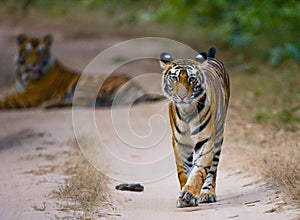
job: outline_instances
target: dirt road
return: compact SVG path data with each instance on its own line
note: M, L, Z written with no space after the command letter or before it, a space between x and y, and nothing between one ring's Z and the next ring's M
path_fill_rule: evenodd
M0 131L0 159L1 163L0 172L0 207L1 219L76 219L72 213L60 210L58 202L48 194L64 182L64 176L61 172L63 164L76 149L72 143L74 136L72 124L71 109L46 111L40 110L1 112L0 117L1 124ZM179 209L175 208L175 202L178 194L179 188L175 172L160 180L144 184L146 190L141 193L123 192L117 191L113 188L119 181L111 180L109 185L112 201L116 209L114 213L105 216L103 219L218 219L292 219L297 213L291 209L281 208L284 204L282 197L269 188L261 181L253 178L253 173L249 172L243 173L240 164L244 163L244 158L237 149L241 146L237 143L225 142L222 155L217 186L218 202L214 204L202 204L198 207L194 208ZM157 156L160 149L169 148L166 144L170 145L169 140L169 130L158 145L148 153L146 158L144 151L124 147L115 137L115 132L110 119L111 110L97 110L95 115L97 123L105 126L105 133L100 133L107 146L113 146L121 152L126 149L127 153L124 158L136 160ZM148 126L142 126L139 121L148 120L150 114L157 113L166 119L166 113L162 107L166 105L164 101L156 104L145 104L134 107L131 113L140 120L131 120L132 127L141 131L147 130ZM93 218L100 219L99 215Z

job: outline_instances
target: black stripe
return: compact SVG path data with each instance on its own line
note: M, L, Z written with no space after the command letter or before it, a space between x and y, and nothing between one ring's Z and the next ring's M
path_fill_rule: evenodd
M192 162L193 158L193 154L191 154L187 159L187 161Z
M206 92L199 100L197 105L197 109L198 113L202 111L205 106L206 94Z
M184 158L184 164L188 167L192 167L193 158L193 154L191 154L188 158Z
M220 149L214 153L213 162L219 162L219 158L221 151Z
M215 144L215 145L219 146L223 144L223 137L220 141Z
M175 116L173 115L171 116L176 130L178 133L183 135L187 132L186 131L184 132L180 130L176 122ZM177 115L178 115L179 120L180 118L180 116L177 111L177 107L175 105Z
M210 139L208 138L204 140L199 142L195 145L194 150L195 152L199 151L204 144Z
M204 121L204 120L206 117L208 113L209 111L210 113L210 107L207 108L205 113L203 113L203 115L200 120L200 122Z
M209 117L204 123L204 124L201 125L194 130L191 134L192 135L194 135L198 133L204 129L208 124L211 118L211 113Z
M212 188L213 186L211 183L206 186L202 188L204 190L208 190Z
M173 117L173 120L175 127L176 130L179 134L184 135L186 134L186 131L181 131L178 126L175 119Z
M220 66L219 67L218 63L212 62L210 62L211 66L212 69L209 71L213 72L212 71L216 72L219 77L220 77L220 74L218 73L222 72L222 70Z
M175 142L180 145L184 147L191 147L191 145L182 143L178 141L176 137L174 135Z
M208 175L210 168L211 167L203 167L203 168L205 171L206 177Z
M196 162L197 161L203 156L208 155L212 150L213 152L213 148L211 148L211 149L205 152L200 153L202 154L197 155L197 157L194 161Z
M188 123L198 115L198 111L193 111L186 119L186 123Z
M214 175L217 171L218 170L213 171L212 169L210 172L209 170L209 174Z
M180 121L181 120L182 120L180 113L176 105L175 106L176 113Z
M184 161L185 167L190 167L188 168L192 167L192 162Z
M213 157L213 162L219 162L219 157Z
M216 151L214 155L219 156L220 156L221 150L219 149L220 150Z
M221 79L223 76L224 71L225 73L224 68L224 66L217 60L213 59L211 60L215 62L209 62L215 70L215 71Z

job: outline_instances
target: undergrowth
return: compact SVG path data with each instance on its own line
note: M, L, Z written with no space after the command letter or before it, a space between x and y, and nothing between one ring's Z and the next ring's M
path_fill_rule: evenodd
M61 211L72 211L74 215L81 219L82 218L87 219L88 216L102 215L106 212L110 210L112 206L109 202L107 196L107 189L106 185L107 179L104 175L98 172L87 160L81 153L76 154L78 155L72 157L69 161L66 162L64 174L68 176L65 181L65 184L60 185L58 189L53 191L53 194L61 200Z
M300 208L300 163L300 146L298 134L295 132L288 132L283 130L273 129L268 129L270 130L260 132L264 135L264 140L257 143L261 148L260 153L257 159L258 163L258 167L264 167L260 171L267 180L280 191L285 193L285 197L284 199L286 203L293 203Z
M154 23L160 24L166 27L170 27L177 30L178 35L184 35L186 29L200 30L205 32L205 37L212 39L226 45L232 50L238 51L245 62L249 60L249 54L254 58L263 60L272 65L279 65L286 60L292 60L299 63L300 59L299 31L300 7L300 2L295 0L283 1L271 1L247 0L241 1L225 0L211 1L205 0L201 1L179 0L155 0L150 2L143 0L138 1L128 0L119 1L115 0L93 0L77 1L67 0L63 1L55 0L2 0L10 9L11 13L19 14L23 18L31 9L35 9L44 13L54 16L64 16L84 13L88 14L95 13L104 15L111 18L110 22L116 22L119 28L124 24L129 24L132 26L138 26L144 29Z
M252 119L259 123L270 124L278 128L296 130L299 128L300 120L300 75L298 74L300 67L294 64L289 65L288 67L284 66L281 68L274 68L264 65L256 64L255 70L249 73L241 71L238 67L234 69L232 77L232 96L234 100L240 102L245 114L248 114L248 119Z

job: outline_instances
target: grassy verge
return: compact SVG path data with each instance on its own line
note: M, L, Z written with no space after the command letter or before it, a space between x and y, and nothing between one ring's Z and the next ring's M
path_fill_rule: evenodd
M114 206L109 202L108 195L107 187L106 186L107 182L107 178L102 174L97 171L86 159L79 151L75 156L74 156L65 164L66 170L65 168L64 174L68 176L66 179L65 184L61 185L57 190L53 191L54 196L59 199L60 203L60 211L72 212L72 216L76 217L76 219L90 219L93 217L105 217L109 212L112 216L114 211Z
M300 116L300 76L298 73L300 69L297 64L290 63L279 68L274 68L260 63L253 65L249 70L243 70L243 65L236 66L233 70L232 79L232 95L233 99L241 104L242 109L249 114L248 120L254 120L259 123L263 123L267 125L272 125L279 129L296 130L299 128Z
M276 141L270 141L271 146L269 147L269 151L265 151L262 157L265 169L263 171L264 176L271 182L276 186L277 186L285 192L287 196L285 200L290 201L297 205L299 209L300 195L300 164L299 166L300 157L299 153L300 151L300 145L295 141L285 141L283 142L277 139L285 139L287 135L282 133L278 135L279 137L275 138ZM294 133L290 138L298 138ZM285 137L280 137L283 135Z
M246 138L248 142L255 146L252 150L251 159L255 167L252 167L264 177L266 181L278 191L284 194L283 200L287 204L292 204L299 208L300 196L300 167L299 163L300 159L300 151L299 136L297 132L284 130L285 129L279 129L272 127L265 128L263 124L258 125L254 124L252 128L249 130Z
M286 64L276 68L259 63L250 66L244 63L234 66L232 70L232 103L234 111L238 111L239 120L244 125L249 124L247 128L244 127L244 135L238 138L245 140L249 145L254 146L250 153L254 168L262 175L269 184L274 186L279 191L285 193L285 201L290 204L293 204L299 207L300 201L300 168L299 164L300 158L300 140L299 136L300 124L300 83L299 66L294 63Z

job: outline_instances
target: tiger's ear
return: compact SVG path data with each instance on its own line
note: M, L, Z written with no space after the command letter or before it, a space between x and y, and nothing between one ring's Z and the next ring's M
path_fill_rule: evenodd
M48 35L44 36L44 39L47 45L50 46L52 44L53 40L53 38L51 34L46 34Z
M208 58L215 58L216 51L217 50L213 47L209 49L208 52Z
M198 63L203 63L207 58L207 54L205 52L201 52L195 57L195 61L200 62Z
M173 60L172 56L168 53L167 52L163 52L162 54L161 52L160 59L160 64L161 68L165 69L172 60L173 62Z
M24 43L24 42L27 38L27 36L23 34L19 34L17 37L17 41L18 45L20 45Z

